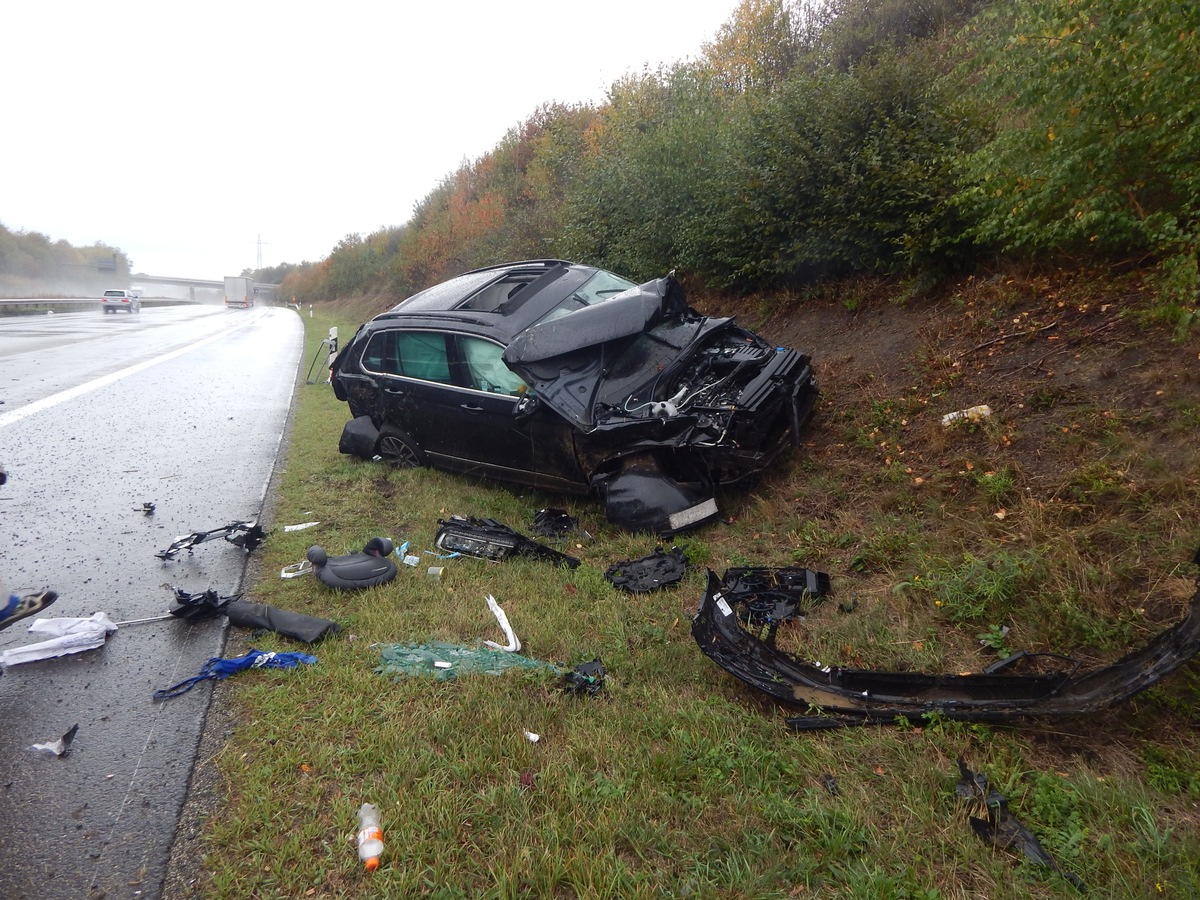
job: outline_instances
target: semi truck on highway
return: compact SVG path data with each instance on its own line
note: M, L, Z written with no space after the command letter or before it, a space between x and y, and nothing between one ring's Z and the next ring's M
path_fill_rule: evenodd
M224 301L226 308L250 308L254 306L255 290L252 278L241 276L225 276L224 281Z

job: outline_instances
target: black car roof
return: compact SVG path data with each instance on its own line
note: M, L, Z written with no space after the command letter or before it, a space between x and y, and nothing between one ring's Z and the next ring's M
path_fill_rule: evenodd
M370 330L400 321L420 327L476 326L467 330L485 330L506 342L539 318L598 270L593 267L555 259L541 259L505 263L473 270L422 290L369 321L364 327ZM529 276L531 294L522 298L522 303L510 312L456 308L489 284L515 275ZM560 290L549 290L560 282Z

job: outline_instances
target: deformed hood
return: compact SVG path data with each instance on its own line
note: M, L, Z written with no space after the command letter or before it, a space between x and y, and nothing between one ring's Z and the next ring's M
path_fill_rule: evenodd
M595 425L594 404L606 376L606 369L630 341L647 332L657 333L694 316L696 322L682 334L662 342L664 352L677 353L709 329L728 320L708 320L689 309L682 288L672 275L627 290L606 300L563 314L547 316L518 334L502 355L505 363L531 386L537 397L575 426L590 430Z
M628 290L604 301L565 314L543 319L518 334L505 351L503 358L509 366L538 362L641 333L663 318L688 311L681 286L672 274Z

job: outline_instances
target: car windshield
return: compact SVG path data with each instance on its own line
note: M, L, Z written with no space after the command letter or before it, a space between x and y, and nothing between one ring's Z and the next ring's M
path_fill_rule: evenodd
M595 274L569 295L557 304L542 321L548 321L587 307L609 300L637 287L633 282L605 270L598 270Z

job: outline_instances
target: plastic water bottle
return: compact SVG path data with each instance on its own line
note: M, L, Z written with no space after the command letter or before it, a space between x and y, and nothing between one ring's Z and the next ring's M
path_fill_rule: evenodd
M989 405L984 404L945 414L941 420L941 425L948 426L954 422L964 420L971 423L977 423L992 415L992 411Z
M367 871L373 872L378 868L384 845L377 806L365 802L358 812L359 826L356 839L359 858L364 862Z

